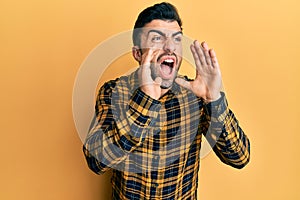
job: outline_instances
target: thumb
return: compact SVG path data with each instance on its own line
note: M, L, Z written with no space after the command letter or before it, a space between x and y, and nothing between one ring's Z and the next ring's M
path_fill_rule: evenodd
M189 90L191 89L191 87L190 82L185 80L182 78L176 78L175 81L177 84Z
M160 86L162 82L162 78L160 77L156 77L154 82L156 82L154 83Z

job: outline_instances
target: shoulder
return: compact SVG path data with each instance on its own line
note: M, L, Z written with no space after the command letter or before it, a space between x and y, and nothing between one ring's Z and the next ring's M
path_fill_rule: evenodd
M132 85L131 75L127 75L129 76L122 76L112 80L110 80L106 82L102 85L98 91L98 95L102 95L101 94L106 96L109 95L114 91L125 91L131 88L133 84Z

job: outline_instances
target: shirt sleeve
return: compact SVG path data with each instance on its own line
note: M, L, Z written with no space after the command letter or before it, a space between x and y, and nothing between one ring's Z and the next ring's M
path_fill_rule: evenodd
M207 131L205 135L206 139L213 148L214 151L221 161L231 166L239 169L244 167L250 160L250 142L248 138L240 126L238 121L235 116L233 112L229 109L227 101L224 93L221 93L221 98L214 102L209 103L205 105L206 112L205 119L206 123Z
M128 101L124 100L126 95L130 95L120 88L120 90L116 89L115 83L111 81L105 84L99 91L96 102L95 111L95 117L91 125L90 130L83 146L83 151L90 169L96 173L101 174L112 168L118 169L122 168L122 163L127 157L128 153L133 151L142 144L145 139L154 130L153 126L158 115L158 112L161 106L159 101L153 99L138 89L134 91Z

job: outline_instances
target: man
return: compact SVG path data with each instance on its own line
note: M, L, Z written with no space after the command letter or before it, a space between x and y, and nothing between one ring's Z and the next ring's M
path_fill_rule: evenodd
M240 127L236 118L229 108L224 94L221 90L221 74L215 51L209 48L206 42L195 41L190 45L196 67L196 76L194 80L178 75L182 59L182 23L175 7L168 3L160 3L150 7L141 12L135 24L133 35L134 46L132 50L133 56L140 66L138 70L129 75L105 83L99 91L95 108L95 120L92 125L84 146L84 152L89 166L95 173L101 174L112 168L113 172L112 179L113 199L197 199L198 173L200 161L200 154L202 135L204 135L221 161L236 168L243 168L250 160L250 142Z

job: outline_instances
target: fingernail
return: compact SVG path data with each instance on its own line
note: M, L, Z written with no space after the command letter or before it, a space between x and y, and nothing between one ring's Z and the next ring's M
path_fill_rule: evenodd
M208 46L206 42L204 41L202 46L207 50L208 50Z
M215 57L215 53L214 49L211 49L209 50L210 56Z

